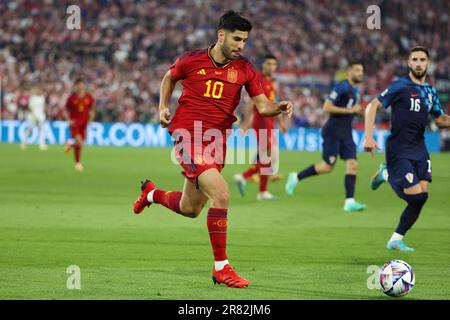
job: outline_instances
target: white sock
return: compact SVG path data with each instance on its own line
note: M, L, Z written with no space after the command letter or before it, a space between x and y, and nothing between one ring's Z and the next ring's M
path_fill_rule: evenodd
M355 199L353 198L349 198L345 199L345 205L352 203L356 202L355 201Z
M214 263L214 267L216 271L219 271L223 269L226 264L229 264L229 261L228 260L224 260L222 261L215 261Z
M155 189L151 191L150 191L147 196L147 199L148 201L153 203L154 202L153 199L153 195L156 189Z
M394 232L389 241L389 242L397 240L402 240L404 236L395 232Z
M384 169L382 172L382 177L384 180L385 181L389 180L388 179L388 173L387 169Z

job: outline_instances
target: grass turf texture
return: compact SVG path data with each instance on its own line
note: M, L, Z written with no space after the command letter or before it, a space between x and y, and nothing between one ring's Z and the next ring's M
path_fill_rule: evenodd
M448 299L450 295L450 235L449 194L450 177L448 170L450 154L432 155L434 181L430 187L430 198L418 222L406 239L408 244L416 248L414 253L389 252L384 247L397 222L405 204L396 197L388 185L383 185L376 193L369 190L369 179L384 157L379 154L373 161L368 154L361 154L356 199L367 204L369 209L360 213L347 213L342 210L344 192L343 185L344 167L341 160L330 175L311 178L300 183L294 198L284 195L284 180L269 185L270 190L282 198L276 202L259 202L255 200L257 185L249 182L246 198L242 199L231 181L232 174L245 170L245 165L228 165L223 172L230 184L231 202L229 213L228 254L238 273L251 281L251 287L244 289L230 289L223 285L216 286L211 282L212 254L206 227L206 208L198 219L190 219L179 216L158 205L154 205L139 215L132 214L131 205L138 192L140 178L150 177L162 189L181 189L182 183L181 168L170 163L170 149L87 147L83 152L85 171L81 174L74 171L72 156L64 158L61 146L51 146L49 151L43 153L33 146L22 152L17 145L0 146L0 299L390 299L380 291L367 289L367 266L380 264L391 259L402 259L408 262L416 272L416 286L410 294L402 299ZM319 153L281 152L281 171L286 176L288 172L301 169L321 159ZM68 290L66 269L70 264L81 267L81 290Z

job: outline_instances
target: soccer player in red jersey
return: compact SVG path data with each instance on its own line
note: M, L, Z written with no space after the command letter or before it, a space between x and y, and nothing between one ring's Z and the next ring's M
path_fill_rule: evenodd
M94 100L92 96L87 91L84 79L78 78L75 82L75 91L67 98L64 114L65 117L69 123L71 136L75 143L68 141L64 150L65 154L69 153L72 148L74 150L75 164L75 170L82 172L83 167L80 161L81 157L81 151L86 137L87 125L93 120L95 115Z
M160 123L167 128L175 140L174 150L177 161L184 169L183 173L185 177L183 191L167 191L159 189L148 179L141 184L141 194L133 205L133 211L138 214L153 203L158 203L183 216L193 218L197 217L209 199L210 203L207 216L207 226L214 257L214 265L212 275L214 283L223 283L230 287L240 288L248 286L249 282L238 275L230 265L226 254L227 214L229 203L229 192L227 182L221 174L224 164L226 148L226 134L236 118L233 114L239 103L241 89L245 87L262 116L275 116L281 113L291 116L293 107L291 101L271 102L265 95L257 73L248 60L241 55L252 28L251 23L234 11L228 11L220 19L217 31L217 42L207 49L186 52L178 58L165 75L161 84L159 109L160 113ZM179 105L173 117L169 109L169 101L176 84L180 79L183 86L182 94L178 100Z
M241 126L242 131L245 132L250 128L250 123L255 132L259 151L257 157L257 163L253 165L246 171L242 174L236 174L233 178L237 185L240 193L243 197L245 194L245 189L246 181L251 178L256 174L259 174L259 192L257 196L257 200L275 200L278 198L267 190L269 176L272 172L271 166L274 160L275 154L271 154L272 147L276 145L276 136L272 133L275 128L274 117L263 117L258 110L251 99L245 108L244 119ZM276 97L276 82L273 77L277 67L277 60L275 56L271 54L267 54L264 59L260 76L260 81L265 94L269 100L274 101ZM280 127L285 133L286 129L282 118L278 118ZM260 161L262 156L269 161ZM260 151L264 155L259 155Z

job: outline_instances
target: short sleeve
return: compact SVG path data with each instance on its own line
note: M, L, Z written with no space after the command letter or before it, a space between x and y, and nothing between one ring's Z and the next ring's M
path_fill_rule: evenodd
M170 73L173 80L177 81L185 78L186 73L185 68L186 70L186 56L182 55L183 56L178 57L174 63L170 66Z
M395 95L398 90L398 85L394 82L395 83L391 83L382 93L377 96L377 98L385 109L386 109L390 106L393 101L395 97Z
M341 98L343 93L340 85L338 84L335 86L334 86L332 90L328 96L327 99L333 103L335 106L337 102Z
M435 89L433 88L431 89L432 99L432 106L429 112L431 115L433 119L439 118L440 116L445 114L445 112L442 107L437 93Z
M254 97L259 95L264 94L264 91L261 84L260 77L259 73L257 72L251 64L249 64L247 70L247 81L245 82L245 86L246 90L250 96L250 97Z

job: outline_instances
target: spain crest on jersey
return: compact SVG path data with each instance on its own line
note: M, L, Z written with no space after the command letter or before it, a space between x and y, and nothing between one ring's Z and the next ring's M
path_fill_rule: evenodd
M237 82L238 75L236 70L234 68L230 68L229 70L228 68L227 77L227 81L231 83L233 83Z

